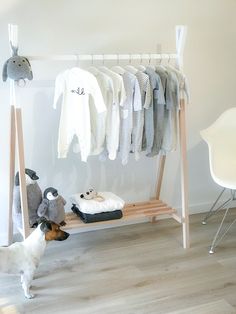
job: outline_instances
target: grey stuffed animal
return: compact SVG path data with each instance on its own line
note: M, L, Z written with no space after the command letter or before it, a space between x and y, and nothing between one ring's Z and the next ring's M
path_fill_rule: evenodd
M29 60L25 57L21 56L18 55L18 47L14 47L10 42L13 53L13 56L6 61L3 67L2 77L3 81L6 81L8 77L9 78L14 80L15 81L19 82L20 80L24 80L25 82L25 79L31 80L33 79L33 75L31 67Z
M42 201L42 192L37 182L39 178L36 173L35 171L25 168L27 196L28 206L29 221L30 227L36 227L39 216L38 218L37 212L38 208ZM22 214L20 194L20 185L19 174L18 171L15 177L15 181L13 201L13 218L14 222L18 228L22 229Z
M58 192L55 188L51 187L49 187L44 191L43 198L42 202L39 207L37 213L39 217L45 217L45 218L63 226L66 225L65 221L65 213L64 206L66 202L62 196L58 194Z

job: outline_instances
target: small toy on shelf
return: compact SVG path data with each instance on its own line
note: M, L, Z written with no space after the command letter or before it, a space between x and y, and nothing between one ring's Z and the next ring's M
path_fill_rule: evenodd
M39 207L37 212L39 217L45 217L45 218L63 226L66 225L65 220L65 211L64 207L66 203L66 202L62 196L58 194L58 192L55 188L51 187L50 187L46 189L45 190L43 194L43 198L42 202Z
M90 188L87 192L83 193L80 194L80 198L83 199L89 200L93 200L101 202L105 200L103 196L99 195L94 189Z

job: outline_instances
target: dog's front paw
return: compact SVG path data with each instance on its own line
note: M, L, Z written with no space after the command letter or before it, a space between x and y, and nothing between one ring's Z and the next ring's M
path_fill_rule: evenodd
M31 299L35 297L35 295L31 293L29 293L24 296L28 299Z

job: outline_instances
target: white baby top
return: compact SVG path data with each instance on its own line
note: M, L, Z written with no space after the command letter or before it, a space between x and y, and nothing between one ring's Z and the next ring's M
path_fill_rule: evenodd
M58 142L58 158L65 158L74 135L78 137L80 148L82 161L86 161L91 149L91 130L89 102L89 97L92 96L96 110L96 114L100 114L106 111L106 107L98 84L96 78L90 73L79 68L72 68L61 73L57 76L55 84L55 90L53 106L55 109L60 95L62 95L62 102Z
M118 74L114 72L103 66L98 68L107 75L111 78L113 82L114 92L114 100L113 105L107 108L108 112L107 113L106 138L106 142L109 158L109 159L114 160L116 157L119 145L120 117L120 106L122 106L126 98L126 94L122 77Z
M109 113L110 108L114 101L114 93L113 82L111 78L106 74L100 71L96 67L91 67L87 70L95 76L101 91L107 110L107 112L97 115L92 114L92 117L96 119L91 121L91 130L92 134L91 145L91 155L97 155L104 151L105 144L105 140L107 132L106 124L107 118L107 113ZM96 111L93 100L91 97L90 112Z

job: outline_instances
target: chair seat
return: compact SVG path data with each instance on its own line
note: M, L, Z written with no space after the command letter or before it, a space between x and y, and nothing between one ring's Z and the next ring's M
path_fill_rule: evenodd
M233 107L222 114L211 126L206 129L201 131L200 133L203 139L207 142L209 150L209 157L210 169L213 180L220 186L234 190L236 190L236 107Z
M223 217L213 239L209 252L210 254L214 253L216 247L235 223L236 218L225 227L226 218L234 200L235 200L236 188L236 107L233 107L222 114L210 127L200 132L201 135L208 145L209 151L209 160L211 176L216 183L224 188L213 205L203 221L201 222L205 225L208 218L224 207L225 211ZM231 194L230 198L219 205L219 200L226 188L231 190Z

